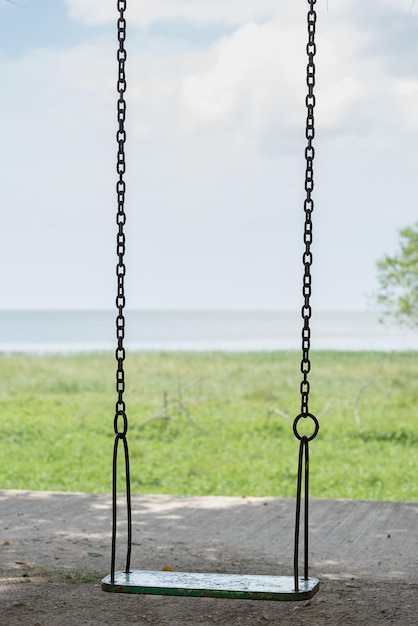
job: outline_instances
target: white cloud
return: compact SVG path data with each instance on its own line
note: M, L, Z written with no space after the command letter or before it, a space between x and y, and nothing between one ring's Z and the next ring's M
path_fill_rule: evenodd
M261 24L252 23L239 28L231 35L214 44L196 70L188 72L182 77L182 99L190 129L201 126L233 133L241 139L254 145L257 149L267 153L292 151L305 121L305 31L303 25L293 18L290 23L277 20ZM318 43L317 68L317 121L320 135L332 141L335 148L350 149L354 143L361 144L371 143L377 147L390 141L400 131L416 130L416 109L414 105L416 78L409 79L407 94L397 87L398 79L386 74L386 68L375 55L363 52L372 34L356 30L353 25L324 18Z
M304 123L306 15L306 3L259 0L156 0L150 1L129 2L127 16L131 25L144 27L163 19L205 23L222 21L236 25L235 31L202 50L173 51L166 42L159 52L130 48L128 71L130 76L129 97L133 111L132 122L137 137L151 137L173 129L188 133L211 128L213 132L226 132L268 154L292 148L296 134ZM399 114L413 105L413 97L398 90L396 73L388 75L387 48L379 51L382 22L392 29L393 13L403 20L415 17L409 13L410 3L397 0L373 3L373 11L359 0L343 0L337 4L318 2L319 23L318 27L317 120L323 136L334 140L334 147L350 147L355 142L388 142L393 133L405 128L415 130L415 114ZM71 17L91 23L107 22L115 19L114 0L67 0ZM393 52L393 63L402 66L398 47ZM374 11L376 24L369 20ZM404 60L409 56L405 49ZM385 115L390 117L384 124Z
M128 41L128 128L129 226L133 244L129 249L132 286L132 306L183 306L195 303L212 306L251 304L259 282L256 273L261 269L267 283L276 284L299 299L299 249L289 242L298 242L298 203L302 194L305 106L305 2L169 1L129 1L129 14L135 26L146 26L162 18L229 22L235 30L213 43L195 48L141 31ZM66 50L31 51L17 61L0 61L4 84L12 85L2 111L5 127L3 134L1 205L9 207L1 248L3 266L14 256L21 259L20 278L35 287L39 276L54 275L63 307L79 301L92 306L113 288L113 277L116 96L116 59L113 42L96 41ZM372 282L373 256L379 256L394 229L407 223L413 213L416 155L418 80L409 68L410 52L407 46L384 47L376 31L391 27L387 9L396 10L395 0L383 2L386 22L365 21L366 3L355 0L356 22L349 1L329 0L329 10L318 1L317 107L319 183L320 259L328 284L335 282L335 257L348 276L352 273L351 251L361 225L364 248L357 258L358 277ZM72 17L93 24L114 20L114 0L67 0ZM260 306L277 304L280 294L268 289L257 300ZM218 289L226 299L216 301L216 292L224 275L231 281ZM344 216L344 241L334 240ZM23 304L27 295L24 286L17 296ZM88 248L88 268L80 258ZM52 302L58 294L47 288ZM187 281L188 272L193 274L193 284Z
M131 25L138 27L147 27L156 22L164 20L183 20L196 23L208 22L217 23L225 23L235 25L252 20L263 19L276 15L281 9L276 0L139 0L130 2L126 14ZM102 24L116 20L115 0L66 0L71 18L91 24Z
M133 39L128 58L128 75L129 125L137 139L174 138L182 134L212 133L233 137L265 154L287 153L303 134L305 85L306 4L293 2L251 2L182 0L151 2L129 2L129 9L134 17L143 13L154 18L171 13L198 15L199 11L205 20L234 13L242 21L270 12L280 4L281 17L259 23L252 21L237 27L233 33L202 49L172 49L167 41L157 53L147 46L138 50ZM320 135L334 141L334 146L350 148L354 142L380 144L399 132L416 131L417 79L413 76L388 75L386 65L371 47L376 32L368 27L360 28L349 20L341 20L341 15L352 11L347 0L336 7L331 1L327 12L324 3L317 3L321 13L318 28L317 85L317 119ZM62 52L33 52L14 66L13 80L33 85L31 108L44 126L45 132L55 134L65 129L75 130L87 122L94 127L111 128L114 115L116 61L112 44L93 43ZM99 0L67 0L72 16L89 21L107 19L108 12L114 13L114 2ZM22 126L22 119L16 113L27 105L23 96L9 116L9 128ZM385 0L384 11L397 6L395 0ZM398 48L392 52L397 59L400 53ZM363 5L356 1L359 12Z
M252 23L242 27L215 45L209 54L208 59L197 72L185 76L183 82L183 100L188 112L198 121L219 121L224 123L248 125L250 130L262 130L274 107L276 117L281 119L283 126L295 124L300 117L300 108L296 104L298 94L302 93L304 82L304 56L303 41L297 28L284 27L278 22L269 22L262 25Z
M276 18L289 11L290 3L284 0L207 0L129 0L126 14L130 26L144 28L160 21L185 21L191 23L222 23L238 26L249 22ZM411 6L412 0L356 0L318 0L316 7L318 13L326 13L331 16L347 17L359 25L366 23L371 19L377 24L389 17L402 14L412 17L417 14L418 7ZM115 0L65 0L71 18L91 25L110 23L116 21L116 11ZM302 10L306 13L307 3L301 0L299 4ZM296 7L299 1L293 0L291 4Z
M400 79L395 81L395 91L399 99L400 105L400 115L406 130L410 130L418 132L418 78L416 79Z

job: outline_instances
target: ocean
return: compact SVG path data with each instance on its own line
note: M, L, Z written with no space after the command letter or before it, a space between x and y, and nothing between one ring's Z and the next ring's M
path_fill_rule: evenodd
M299 312L279 311L127 311L125 345L129 350L169 350L189 351L196 350L247 351L300 350L302 322ZM14 352L35 353L66 353L114 350L116 344L115 325L116 312L109 311L19 310L2 310L0 314L0 351L8 353ZM418 350L418 332L380 323L378 314L370 311L360 312L316 311L313 315L311 325L311 350L357 350L396 351Z

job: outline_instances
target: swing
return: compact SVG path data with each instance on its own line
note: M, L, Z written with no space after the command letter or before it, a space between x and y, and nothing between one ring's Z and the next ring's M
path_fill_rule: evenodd
M117 346L115 355L117 360L116 383L117 398L115 410L114 425L115 438L113 455L111 573L102 580L101 586L103 591L122 593L283 601L306 600L315 595L319 589L319 580L308 575L309 442L315 438L319 429L319 421L309 410L308 404L310 387L308 376L310 365L311 272L312 214L315 205L312 198L314 147L315 67L314 58L316 51L315 37L316 23L315 0L309 0L309 9L307 14L308 34L307 54L308 58L306 106L307 110L306 131L307 146L305 150L306 168L305 174L304 235L305 250L303 256L304 271L302 292L304 300L301 312L303 321L301 372L303 376L300 385L301 411L293 423L294 434L299 443L298 476L297 480L293 576L267 575L248 575L135 570L131 570L132 520L129 455L127 438L128 422L124 398L125 382L124 364L125 354L124 342L125 328L124 308L125 304L125 241L124 226L126 221L125 206L125 128L126 106L125 96L126 86L125 70L126 54L125 46L126 26L125 13L127 0L118 0L118 75L117 88L119 96L117 105L118 133L117 171L118 175L116 188L118 204L117 219L117 309L116 328ZM127 543L126 566L124 571L115 571L116 550L117 496L117 466L118 446L121 441L124 449L127 517ZM304 567L303 576L299 576L299 542L302 498L302 483L304 483ZM299 424L304 420L310 421L314 431L308 436L299 432Z

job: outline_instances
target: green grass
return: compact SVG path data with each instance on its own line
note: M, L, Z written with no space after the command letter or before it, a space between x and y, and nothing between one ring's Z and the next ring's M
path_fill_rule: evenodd
M133 493L152 493L275 496L295 496L298 445L292 430L292 420L299 412L300 365L298 352L232 354L224 353L129 353L126 364L129 441ZM318 437L310 444L312 497L371 499L411 501L418 500L418 353L350 353L320 352L312 355L310 410L319 418L321 425ZM110 353L72 356L54 356L0 355L0 488L109 492L111 485L111 465L114 435L113 430L115 362Z

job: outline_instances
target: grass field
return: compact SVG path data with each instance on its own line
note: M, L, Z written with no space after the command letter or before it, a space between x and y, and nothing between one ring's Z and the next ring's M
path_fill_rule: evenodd
M133 492L214 495L295 496L298 445L292 430L292 423L300 408L299 387L301 377L298 352L263 353L132 353L126 359L127 405ZM312 355L310 410L320 419L321 427L318 436L310 445L312 497L371 499L414 501L418 499L418 354L413 352L400 354L320 352ZM111 353L71 356L0 355L0 488L110 492L113 431L115 361Z

